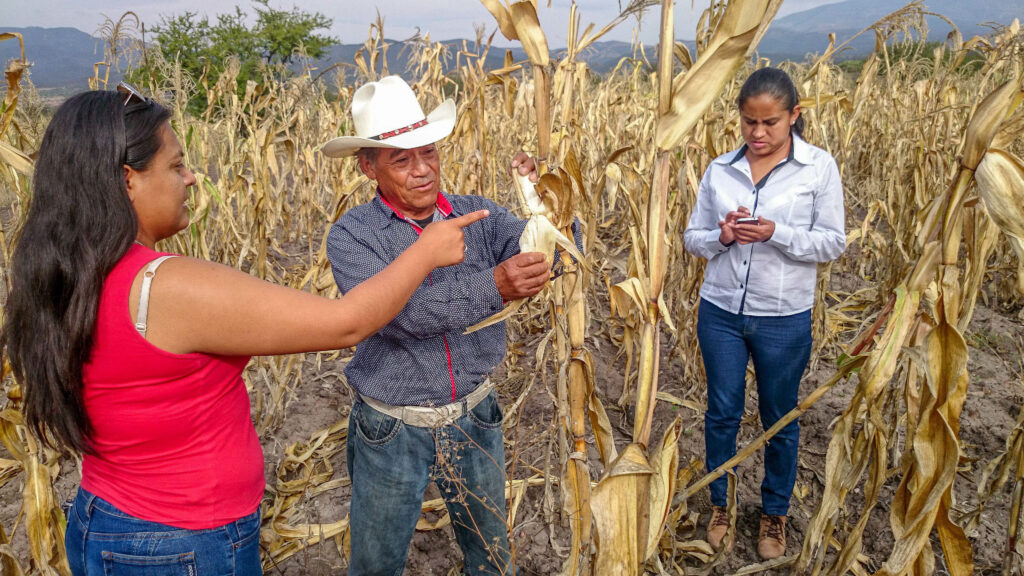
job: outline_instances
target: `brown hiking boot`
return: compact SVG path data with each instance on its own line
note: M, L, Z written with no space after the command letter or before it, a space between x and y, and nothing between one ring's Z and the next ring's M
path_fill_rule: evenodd
M730 520L728 516L726 507L714 505L707 530L707 540L713 549L718 550L722 547L723 541L730 527ZM726 549L731 549L734 542L735 530L729 535L729 539L725 544Z
M769 515L761 515L758 545L758 553L762 559L769 560L781 557L785 554L786 544L785 528L787 519L785 516Z

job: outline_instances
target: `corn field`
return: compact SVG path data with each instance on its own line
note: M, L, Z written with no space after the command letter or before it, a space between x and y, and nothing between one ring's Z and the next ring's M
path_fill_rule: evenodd
M551 52L534 3L482 0L503 37L524 47L528 58L491 71L484 64L488 53L502 53L481 33L457 50L419 37L408 70L390 70L383 21L376 21L354 61L291 75L268 73L239 94L231 67L221 77L188 78L174 62L162 62L163 77L142 88L173 109L172 122L198 181L191 194L192 224L159 248L223 263L279 284L338 298L325 251L326 228L350 207L370 200L374 190L353 161L328 160L317 148L333 136L352 133L348 105L356 86L396 72L411 82L427 111L451 95L459 106L454 133L440 144L444 191L486 196L526 217L507 165L519 149L539 157L542 175L537 190L555 227L565 231L575 216L582 223L585 259L577 263L564 254L563 273L508 321L509 356L494 378L504 398L510 530L515 560L527 573L598 574L751 574L773 569L802 574L1024 574L1024 364L1024 36L1017 21L970 40L953 33L942 46L894 59L892 48L924 36L926 7L914 1L861 33L875 38L875 48L858 73L844 72L837 61L843 47L827 39L805 63L766 62L755 51L782 0L714 0L699 20L695 55L680 43L662 42L656 53L640 45L609 74L597 76L578 58L594 42L641 10L662 18L661 38L674 38L672 3L634 0L617 20L592 26L573 2L566 50ZM733 530L744 530L743 488L732 467L747 467L786 419L764 434L748 407L736 459L707 475L700 430L707 391L694 329L704 262L685 252L681 239L702 173L713 158L742 144L736 94L749 72L768 63L787 69L800 90L807 140L832 153L842 173L847 211L847 252L838 262L821 266L813 316L815 347L798 408L789 417L817 415L803 432L820 440L820 452L802 450L788 555L763 564L741 551L715 552L704 539L709 481L729 474ZM325 573L345 565L348 481L343 462L350 394L341 371L351 351L255 358L245 376L268 467L261 542L266 573ZM21 390L4 365L0 429L0 574L67 574L60 503L73 494L79 478L76 459L46 449L28 433L20 414ZM49 115L28 79L26 57L8 63L0 130L0 296L7 294L6 264L31 195L32 165ZM93 71L93 86L102 89L117 58L138 63L142 49L123 20L107 26L107 64ZM444 501L427 495L417 537L437 532L431 544L446 547ZM972 404L998 386L1011 402L999 419L989 419ZM206 88L208 107L198 115L185 107L198 85ZM988 437L982 447L963 441L968 428ZM1004 365L994 368L971 360L980 350ZM0 41L21 42L19 35L0 32ZM972 328L982 310L989 329Z

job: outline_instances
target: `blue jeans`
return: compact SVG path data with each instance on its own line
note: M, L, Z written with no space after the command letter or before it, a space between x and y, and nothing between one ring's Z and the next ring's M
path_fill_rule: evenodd
M122 512L106 501L80 488L68 515L65 543L72 576L202 576L206 575L229 576L253 576L262 574L259 553L260 510L218 528L198 530L184 529L139 519Z
M464 575L512 574L506 522L504 454L502 415L496 393L492 392L475 407L446 427L420 428L383 414L357 398L350 415L347 448L347 462L352 484L350 519L351 539L350 576L378 575L395 576L403 573L412 536L419 517L425 489L430 481L436 482L445 501L457 541L464 554Z
M745 376L748 358L753 358L762 426L766 430L797 405L800 380L809 359L812 343L810 310L787 316L754 316L729 313L702 298L699 308L697 332L708 383L708 406L705 417L706 464L710 472L736 455L736 439L744 409L745 393ZM765 471L761 489L763 513L771 515L786 515L796 478L799 435L799 424L795 419L769 441L764 454ZM712 504L723 507L727 502L727 479L721 476L710 485Z

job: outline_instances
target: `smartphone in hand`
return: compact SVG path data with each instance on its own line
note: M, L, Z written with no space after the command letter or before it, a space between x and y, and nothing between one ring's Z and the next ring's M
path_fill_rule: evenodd
M737 224L747 224L758 225L760 220L756 217L746 217L744 218L738 218L736 221Z

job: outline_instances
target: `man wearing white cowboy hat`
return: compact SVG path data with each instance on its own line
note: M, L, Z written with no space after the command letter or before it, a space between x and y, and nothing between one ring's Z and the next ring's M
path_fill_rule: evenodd
M464 575L513 573L505 518L505 480L501 409L488 376L505 355L505 328L502 322L466 335L464 329L501 310L504 302L535 295L548 280L550 271L541 253L519 253L518 242L526 223L483 197L446 195L439 189L440 159L435 143L449 135L455 126L456 106L450 98L425 116L412 89L399 77L392 76L363 85L355 92L351 105L356 135L336 138L323 145L323 153L334 158L355 155L364 174L378 184L374 200L349 210L329 229L327 251L337 285L344 293L380 271L415 241L420 231L432 222L488 208L490 216L465 228L466 259L462 264L436 269L392 322L358 346L344 373L357 395L349 420L347 459L352 485L350 575L401 573L428 483L435 480L446 501L457 540L464 554ZM533 161L520 152L512 164L523 175L535 170Z

